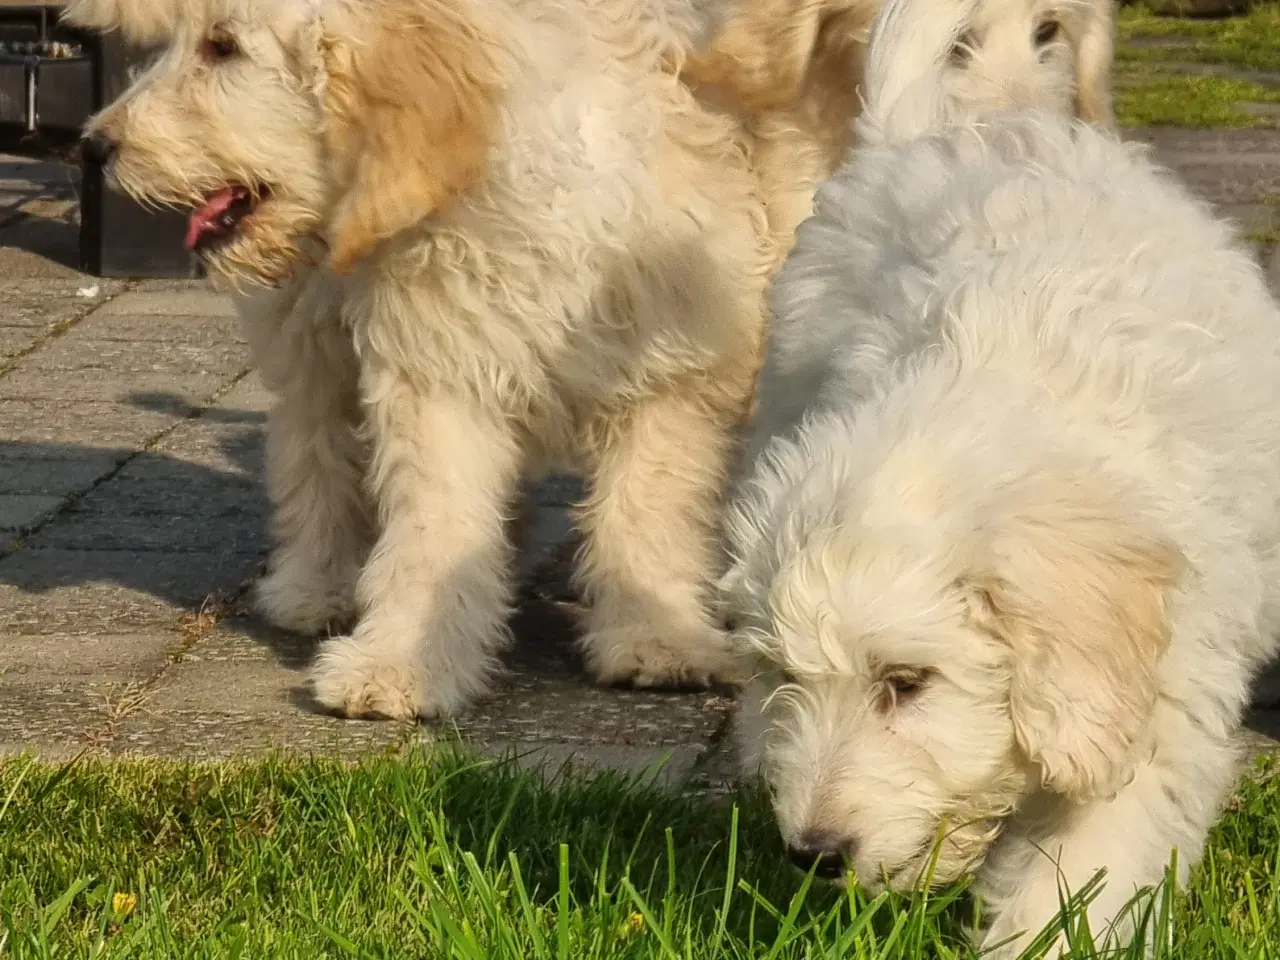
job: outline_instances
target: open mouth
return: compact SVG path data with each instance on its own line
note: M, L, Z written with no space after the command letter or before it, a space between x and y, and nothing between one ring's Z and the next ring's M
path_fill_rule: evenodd
M223 245L234 239L244 222L270 194L266 187L252 187L236 184L218 190L206 197L202 205L193 210L189 217L185 239L185 247L188 251L207 252Z

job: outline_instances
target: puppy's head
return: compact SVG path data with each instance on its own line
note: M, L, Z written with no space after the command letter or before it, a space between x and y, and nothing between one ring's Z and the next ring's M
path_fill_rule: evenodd
M1003 109L1031 106L1056 108L1109 131L1115 127L1110 94L1113 53L1114 15L1111 0L979 0L970 26L953 49L945 83L951 110L959 116L972 116Z
M342 273L384 240L422 220L479 178L495 120L495 100L502 82L495 49L486 32L468 17L469 4L425 0L199 0L181 7L161 55L121 98L90 120L84 143L103 162L113 183L143 202L192 208L186 240L214 272L240 280L274 283L288 277L311 236L329 247L329 265Z
M959 432L954 462L942 451L948 440L901 434L879 454L850 427L833 422L811 424L807 443L777 446L730 523L735 562L723 584L727 617L752 680L740 717L748 767L758 764L771 790L782 833L796 863L836 879L850 866L865 887L911 888L923 879L944 883L976 867L1009 815L1037 790L1082 800L1113 794L1145 756L1146 724L1156 696L1156 672L1169 635L1164 595L1181 571L1179 554L1133 520L1123 497L1090 471L1069 463L1011 461Z

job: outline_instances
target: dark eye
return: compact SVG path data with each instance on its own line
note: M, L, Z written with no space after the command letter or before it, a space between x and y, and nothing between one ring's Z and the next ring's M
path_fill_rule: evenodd
M203 41L201 51L205 59L214 62L226 61L236 56L239 52L239 48L234 37L225 28L214 28Z
M890 671L883 677L884 692L881 702L882 709L886 711L902 706L910 702L922 693L930 678L930 672L923 670L903 668Z
M799 684L799 677L793 672L784 668L781 671L784 682L788 684Z
M975 43L975 38L971 32L966 32L959 39L950 52L950 60L953 65L962 66L970 60Z
M1060 25L1058 21L1051 19L1045 21L1038 26L1034 35L1034 40L1037 46L1044 46L1054 41L1058 36L1060 29Z

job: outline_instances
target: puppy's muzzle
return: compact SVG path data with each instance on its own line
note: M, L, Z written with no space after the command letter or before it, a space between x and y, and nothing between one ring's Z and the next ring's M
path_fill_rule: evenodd
M813 870L815 877L826 880L835 880L841 877L845 871L846 851L852 853L853 842L830 835L811 832L805 834L794 844L788 846L788 857L797 868L806 872Z

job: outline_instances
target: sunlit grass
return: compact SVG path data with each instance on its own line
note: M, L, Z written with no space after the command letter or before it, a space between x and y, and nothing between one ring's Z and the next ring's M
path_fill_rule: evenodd
M29 960L68 957L201 958L450 957L500 960L654 958L826 958L894 960L973 958L963 931L976 920L975 907L962 886L927 895L867 897L811 883L787 865L765 798L749 790L716 799L615 775L568 775L551 781L513 765L450 754L370 759L358 765L272 758L241 765L194 765L165 762L91 762L66 769L8 760L0 770L0 956ZM1174 928L1172 957L1188 960L1280 956L1280 903L1276 859L1280 843L1280 788L1269 764L1241 786L1187 895L1162 891L1145 903L1149 922ZM1064 920L1077 935L1080 920Z

